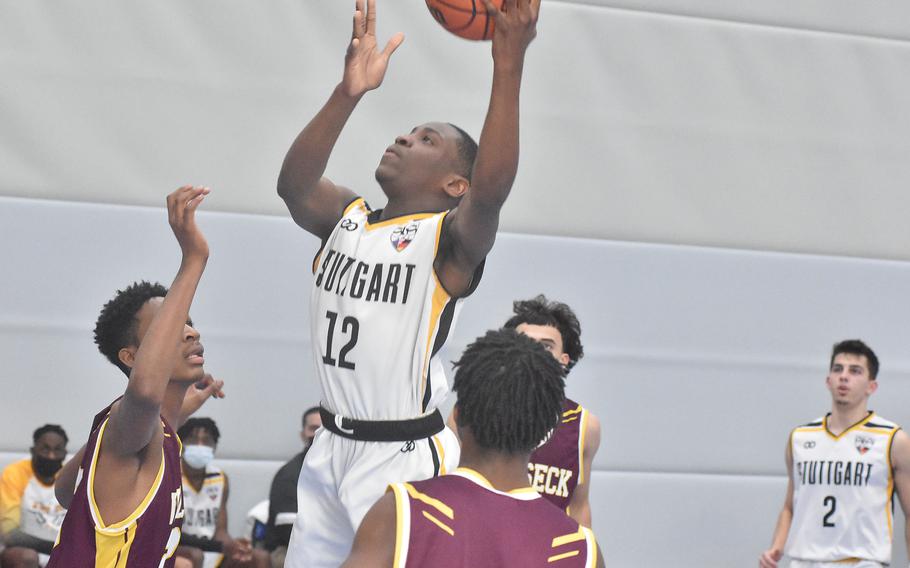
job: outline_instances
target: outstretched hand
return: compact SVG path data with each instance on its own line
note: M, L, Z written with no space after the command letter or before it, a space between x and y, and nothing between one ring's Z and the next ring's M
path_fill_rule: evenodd
M528 46L537 35L536 26L539 14L541 0L499 0L501 8L496 5L493 0L482 0L487 13L493 15L494 27L492 43L492 49L494 61L501 61L505 59L522 58Z
M363 9L363 0L356 0L353 21L352 39L346 54L344 74L341 86L347 96L357 97L380 86L384 78L391 55L404 41L404 34L400 32L392 37L381 52L377 50L376 31L376 0L367 0L367 13Z
M195 211L211 190L207 187L195 186L183 186L167 196L168 219L173 232L183 252L184 258L196 257L204 260L208 259L209 251L207 241L195 221Z
M211 398L221 399L225 397L223 390L224 380L215 379L211 374L206 373L201 380L190 386L187 390L182 404L180 414L182 423L202 407L205 402Z

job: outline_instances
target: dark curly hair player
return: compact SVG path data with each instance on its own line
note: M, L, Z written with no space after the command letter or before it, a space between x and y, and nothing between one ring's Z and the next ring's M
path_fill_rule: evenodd
M546 498L562 509L584 526L591 527L591 510L589 501L590 473L594 457L599 449L601 432L599 419L589 410L573 400L566 398L563 404L561 421L553 435L530 456L529 469L532 486ZM567 304L549 299L542 294L527 300L518 300L513 303L513 316L507 320L504 327L514 329L539 342L568 372L585 355L581 339L581 326L575 313Z
M592 532L542 498L529 484L527 466L530 453L561 421L565 370L539 343L511 329L489 332L469 345L456 365L453 389L459 394L454 415L462 445L459 468L450 474L428 480L393 484L367 514L356 536L351 554L343 568L414 567L475 568L547 566L557 561L560 568L601 567L605 565Z
M182 567L174 555L179 543L184 514L180 460L181 444L175 429L211 396L221 396L221 382L204 373L203 346L188 313L209 255L208 244L195 222L195 210L209 192L208 188L184 186L167 196L169 222L182 251L181 265L169 290L158 284L141 281L119 291L103 308L95 328L95 341L103 355L129 377L124 394L95 416L86 445L62 468L54 486L57 498L68 510L47 567L51 568L91 567L98 568L144 568L152 565L164 568Z

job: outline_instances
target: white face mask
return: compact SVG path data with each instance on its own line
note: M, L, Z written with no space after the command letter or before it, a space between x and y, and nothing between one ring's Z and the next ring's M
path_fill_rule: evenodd
M183 459L190 468L197 469L203 469L214 459L214 449L209 446L198 444L188 445L183 447Z

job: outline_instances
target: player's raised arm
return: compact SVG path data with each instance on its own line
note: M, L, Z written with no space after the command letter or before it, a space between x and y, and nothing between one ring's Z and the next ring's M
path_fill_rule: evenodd
M120 456L133 456L146 447L156 433L161 431L160 415L175 423L179 417L164 415L162 407L179 350L185 346L184 334L197 332L187 325L190 306L207 261L209 252L207 242L195 222L195 210L209 192L209 188L184 186L169 195L167 199L169 222L183 253L181 264L173 283L147 330L136 330L142 334L141 345L136 352L123 348L120 355L131 368L128 386L122 399L113 406L103 440L103 451Z
M778 518L770 548L764 551L759 558L759 568L777 568L779 560L783 557L783 550L786 543L793 516L793 479L792 475L793 463L791 438L788 438L785 459L788 475L788 485L784 503Z
M327 163L338 137L361 97L368 91L380 86L384 78L391 55L405 39L400 32L390 39L383 50L378 50L376 38L376 11L375 0L368 0L366 13L362 0L356 0L351 41L346 54L343 78L322 108L297 137L285 157L278 180L278 193L285 202L293 218L298 225L321 239L327 238L348 204L355 196L351 190L334 184L323 176Z
M487 12L494 15L495 26L492 43L494 69L489 106L479 141L477 154L473 169L470 188L447 220L446 242L438 267L444 286L449 292L457 296L468 289L474 270L483 260L492 247L498 226L500 210L510 191L517 172L519 152L519 93L526 50L536 35L536 26L541 0L504 0L501 11L491 0L483 0Z

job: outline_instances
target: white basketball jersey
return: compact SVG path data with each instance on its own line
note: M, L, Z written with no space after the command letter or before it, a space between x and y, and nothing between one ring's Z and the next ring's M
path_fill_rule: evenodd
M185 515L182 532L186 534L210 539L214 537L217 526L217 522L222 503L225 484L225 478L223 472L216 466L210 464L206 466L205 478L201 489L197 492L184 475L183 482L183 488Z
M46 486L35 477L31 477L22 496L20 523L19 530L26 534L51 542L55 542L67 511L57 501L53 486Z
M310 306L311 336L317 373L323 392L323 404L335 414L362 420L400 420L418 417L435 409L448 394L448 386L438 354L455 322L460 302L451 298L436 278L434 263L445 213L412 214L380 222L360 197L349 205L314 262L314 280Z
M836 561L848 559L872 560L885 564L890 563L892 544L892 500L894 489L890 456L892 442L899 426L870 412L866 418L835 437L827 428L827 416L795 429L791 434L793 497L793 516L785 552L792 558L813 561Z

